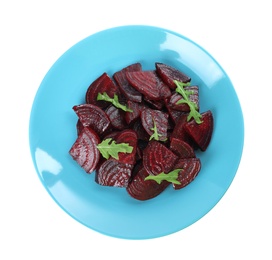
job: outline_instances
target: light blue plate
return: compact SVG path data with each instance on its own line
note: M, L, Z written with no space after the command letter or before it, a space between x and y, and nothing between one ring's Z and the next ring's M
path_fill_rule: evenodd
M31 153L36 170L45 188L51 196L62 209L79 222L92 229L110 236L129 239L145 239L163 236L182 230L200 219L215 206L228 189L237 171L242 154L244 138L244 128L242 112L235 90L229 78L221 67L207 52L194 42L179 34L165 29L147 26L125 26L109 29L92 35L81 41L72 47L60 57L47 73L38 90L32 108L29 133ZM76 138L76 127L77 117L72 109L74 105L84 103L85 92L92 81L106 71L110 76L119 69L136 62L140 62L144 69L155 69L155 62L162 62L177 68L192 77L192 84L197 84L200 89L200 111L212 110L214 117L214 133L209 147L206 152L198 153L202 163L201 171L195 180L189 185L183 189L176 191L170 187L156 198L146 201L138 201L130 197L123 188L103 187L94 182L94 174L86 174L71 157L68 152Z

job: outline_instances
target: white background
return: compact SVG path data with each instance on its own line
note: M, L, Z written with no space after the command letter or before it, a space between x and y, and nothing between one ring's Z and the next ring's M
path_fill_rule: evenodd
M244 259L272 259L271 244L272 240L271 207L272 203L271 134L271 76L272 72L271 37L271 8L268 1L261 0L255 1L213 1L209 0L165 1L129 1L113 0L85 1L81 0L71 1L42 1L1 1L0 6L0 106L1 120L0 223L0 236L1 240L0 259L157 259ZM127 240L108 237L87 228L68 216L51 198L43 187L33 166L30 154L28 135L29 118L33 100L40 83L50 67L67 49L84 38L98 31L117 26L131 24L152 25L169 29L184 35L201 45L220 63L231 79L241 103L245 124L245 140L243 156L236 176L228 191L216 207L200 220L182 231L160 238L145 240Z

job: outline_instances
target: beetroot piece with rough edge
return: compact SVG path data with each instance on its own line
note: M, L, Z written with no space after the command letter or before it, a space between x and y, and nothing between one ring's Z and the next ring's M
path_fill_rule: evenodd
M130 124L134 122L140 117L141 113L145 107L146 106L141 103L139 103L128 100L127 103L128 108L132 110L134 112L126 112L125 115L125 120L127 124Z
M179 158L192 158L196 157L194 150L188 143L182 140L176 138L172 138L170 144L170 150L172 150L175 154L179 156Z
M106 160L100 165L99 166L96 172L95 181L99 184L103 186L125 187L127 187L131 176L133 166L130 164L125 164L111 158L111 159Z
M105 101L97 100L98 93L104 94L102 93L107 93L110 98L113 98L115 93L118 94L119 90L118 88L112 79L107 73L104 73L94 81L91 84L88 88L86 93L85 96L86 103L91 104L97 105L101 108L105 108L105 107L109 106L110 103Z
M119 87L121 93L129 100L140 103L142 100L142 94L136 90L136 89L131 86L126 77L126 72L137 71L141 71L142 69L142 67L140 63L134 63L136 64L132 64L113 74L113 77L117 83Z
M124 153L120 152L118 155L119 157L118 161L122 163L134 165L136 161L137 143L137 134L134 130L128 129L126 129L117 134L117 135L115 138L117 144L120 143L128 143L130 147L131 145L133 148L132 153Z
M201 113L201 120L204 121L200 124L197 124L194 119L184 124L184 129L187 133L194 141L202 151L206 150L210 142L212 136L213 130L213 117L212 113L209 109L208 111Z
M199 172L201 168L201 163L199 158L192 158L188 159L179 159L176 164L175 167L177 169L182 169L179 173L177 180L181 183L179 184L173 184L174 189L179 189L183 188L193 181L195 179Z
M161 110L164 106L164 102L161 100L151 100L144 96L144 100L146 104L148 104L149 107L155 109Z
M154 133L154 126L156 126L157 132L159 136L157 138L161 141L165 141L167 139L168 119L168 114L161 111L148 108L147 108L142 111L141 116L141 120L143 127L151 137Z
M181 82L186 83L191 81L191 78L179 70L177 70L177 69L165 64L157 62L156 64L155 62L156 71L157 73L165 84L167 84L171 89L175 89L176 87L174 80L180 81Z
M178 156L174 154L171 150L161 143L157 141L151 141L144 150L143 153L143 165L147 172L152 175L157 175L163 172L166 173L170 172L175 164L178 158Z
M171 96L169 100L169 104L173 109L178 110L184 112L190 112L190 108L187 103L176 104L181 100L183 100L183 98L179 93L175 92L171 95ZM199 111L199 91L198 86L192 86L184 88L186 91L190 91L192 92L189 96L189 100L196 104L197 108L198 108L197 110Z
M81 123L79 119L78 118L76 125L77 135L79 135L84 127L82 123Z
M179 118L187 118L188 114L187 112L184 112L173 109L169 104L166 104L167 112L168 110L169 117L176 126L177 122L181 119Z
M73 109L77 115L81 124L84 127L88 126L95 130L98 135L102 135L110 126L110 120L106 113L100 108L97 106L90 104L83 104L79 105L73 106ZM79 124L78 127L80 127ZM80 128L77 129L80 130Z
M171 139L174 138L176 138L186 142L195 149L196 148L196 144L195 144L193 139L191 137L187 132L184 127L187 122L187 114L182 114L176 123L173 130L171 137Z
M139 170L135 173L134 173L132 178L126 189L129 195L135 199L143 201L151 199L157 196L162 192L168 187L170 183L166 181L164 181L160 184L153 180L145 180L146 177L150 175L148 173L143 166L141 166Z
M81 129L80 133L75 142L72 146L69 151L69 153L72 157L87 173L91 173L95 170L100 158L100 154L97 148L97 146L100 141L100 139L96 132L92 130L92 129L88 127L83 127L85 128Z
M145 130L142 124L141 119L139 119L137 120L133 123L131 127L137 134L139 140L148 141L150 137L148 133Z
M138 91L144 95L147 99L152 100L161 100L163 99L171 96L171 92L168 86L162 81L161 80L154 71L137 71L135 72L128 72L126 73L127 79L132 86Z
M127 127L127 124L125 118L125 113L124 111L117 108L113 105L110 105L105 111L105 112L109 118L112 126L113 127L116 129L121 130Z

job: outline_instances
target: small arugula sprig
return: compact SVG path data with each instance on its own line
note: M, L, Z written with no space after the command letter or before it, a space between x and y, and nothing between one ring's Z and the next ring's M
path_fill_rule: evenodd
M163 135L159 134L157 128L155 120L153 118L153 122L154 126L153 128L149 128L153 131L155 132L150 136L149 140L150 142L153 138L154 139L158 141L160 136L161 136ZM165 141L167 140L167 138L164 140L162 141Z
M111 138L107 138L97 145L97 147L103 157L107 159L111 156L116 159L118 160L119 158L118 154L119 152L128 153L132 153L133 149L134 148L127 143L118 143L118 144Z
M147 176L144 180L153 180L157 182L158 184L162 184L160 183L165 180L166 181L170 182L174 184L182 184L177 180L178 176L178 173L183 169L176 169L166 174L163 172L157 175L151 175Z
M176 85L176 92L180 94L183 98L176 103L177 105L180 104L184 103L188 105L190 109L190 112L187 118L187 122L188 121L193 117L195 119L196 123L200 124L204 121L201 120L201 114L196 110L198 109L197 104L196 104L189 99L189 95L193 94L193 91L188 91L183 88L190 85L190 82L186 83L181 82L176 80L174 80L174 82Z
M126 106L121 104L119 101L117 93L116 95L115 93L113 98L110 98L106 92L102 93L104 94L98 93L97 98L97 100L101 100L105 101L110 102L117 108L119 108L126 112L133 112L133 110L132 110Z

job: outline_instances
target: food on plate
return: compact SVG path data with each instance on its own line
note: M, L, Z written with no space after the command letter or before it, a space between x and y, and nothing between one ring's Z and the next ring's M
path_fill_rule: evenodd
M105 72L90 84L85 93L85 103L74 105L73 109L77 116L76 130L77 136L69 151L70 155L83 169L88 174L95 173L95 183L104 186L123 187L130 196L138 200L148 200L157 196L169 186L176 190L182 189L193 181L201 171L201 161L196 155L196 150L202 152L206 151L212 139L214 120L211 110L200 112L200 103L199 86L191 84L191 78L176 68L163 63L157 62L153 70L143 70L141 63L135 63L121 69L110 76Z

